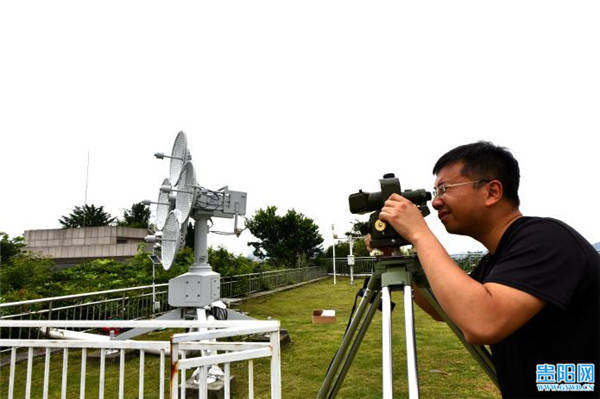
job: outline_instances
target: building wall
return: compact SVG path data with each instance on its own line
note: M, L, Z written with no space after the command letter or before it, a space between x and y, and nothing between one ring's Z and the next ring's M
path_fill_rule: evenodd
M104 258L126 259L135 255L139 244L144 242L144 238L149 232L145 229L115 226L102 226L100 227L91 227L60 229L28 230L24 233L27 250L46 256L52 257L57 265L67 265L79 263L89 259ZM151 244L146 244L146 250L151 251Z

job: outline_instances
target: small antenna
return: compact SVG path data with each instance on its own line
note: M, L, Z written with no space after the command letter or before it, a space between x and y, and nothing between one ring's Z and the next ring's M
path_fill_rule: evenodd
M89 167L90 161L89 163L90 157L90 152L88 149L87 158L87 165L86 176L85 191L84 204L87 205L87 194L88 190L89 172Z

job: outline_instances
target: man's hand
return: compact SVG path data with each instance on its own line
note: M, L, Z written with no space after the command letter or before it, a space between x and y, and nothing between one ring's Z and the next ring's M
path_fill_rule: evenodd
M419 209L410 201L398 194L393 193L385 202L380 212L379 219L388 223L405 239L414 244L417 239L428 233L431 234L427 225Z

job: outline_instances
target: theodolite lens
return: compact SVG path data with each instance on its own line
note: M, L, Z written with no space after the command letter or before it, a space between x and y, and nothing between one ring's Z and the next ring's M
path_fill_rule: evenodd
M361 190L357 193L351 194L349 197L350 212L356 214L360 214L374 211L381 208L380 203L382 205L381 192L372 193L364 192Z

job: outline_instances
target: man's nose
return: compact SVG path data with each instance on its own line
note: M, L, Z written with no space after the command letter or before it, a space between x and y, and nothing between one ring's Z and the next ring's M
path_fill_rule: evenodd
M441 197L439 196L437 197L435 197L432 201L432 207L436 210L438 210L442 208L443 206L443 201Z

